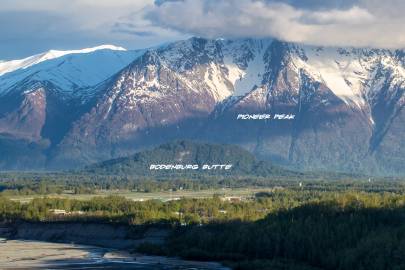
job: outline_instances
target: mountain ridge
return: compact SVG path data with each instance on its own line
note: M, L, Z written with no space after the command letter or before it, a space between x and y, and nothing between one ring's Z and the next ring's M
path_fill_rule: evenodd
M329 170L386 174L405 173L401 165L405 158L405 145L401 138L403 130L405 95L405 53L397 50L338 48L326 48L287 43L269 39L213 40L198 38L186 40L139 52L129 64L107 79L98 89L86 108L74 118L61 134L56 144L52 143L47 155L47 166L58 167L62 164L72 167L131 154L142 149L177 139L195 139L216 143L228 143L240 145L261 158L299 170ZM297 115L293 121L264 121L242 122L235 119L238 113L284 113ZM51 91L45 87L46 94Z
M91 53L100 50L107 50L126 51L126 49L118 46L110 45L104 44L106 45L101 45L94 47L87 48L78 50L69 50L65 51L61 50L51 50L31 56L22 59L12 60L8 60L0 61L0 76L1 76L7 73L15 71L19 69L25 69L45 61L50 60L64 56L70 54Z

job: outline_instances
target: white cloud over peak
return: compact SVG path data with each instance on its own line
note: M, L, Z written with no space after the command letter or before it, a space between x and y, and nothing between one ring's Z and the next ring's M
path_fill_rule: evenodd
M119 45L130 49L153 46L158 44L186 38L193 35L216 38L263 37L271 37L286 41L315 45L393 48L405 48L405 0L399 0L187 0L1 0L0 9L0 59L21 57L51 49L77 49L106 43Z
M168 30L154 25L149 21L144 19L144 15L148 9L154 6L154 0L0 0L0 59L12 59L21 58L52 49L77 49L96 46L105 43L118 45L131 49L150 47L168 41L176 40L184 37L181 33Z
M402 29L405 24L405 17L401 14L405 13L405 1L391 0L382 1L368 0L335 1L335 6L316 5L316 2L321 3L321 1L296 1L232 0L182 0L180 1L164 1L160 5L156 5L146 15L155 25L195 35L210 37L272 37L291 42L297 42L315 45L373 47L396 48L405 47L405 30ZM304 2L308 3L305 7Z

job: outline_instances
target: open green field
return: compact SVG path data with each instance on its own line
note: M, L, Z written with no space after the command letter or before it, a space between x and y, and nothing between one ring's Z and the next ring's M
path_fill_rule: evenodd
M118 195L134 201L158 200L165 201L176 200L182 198L210 198L216 195L224 197L228 197L247 198L252 197L259 192L268 192L275 189L269 188L247 188L233 189L226 188L222 189L214 189L198 191L185 190L153 192L148 193L142 192L133 192L126 190L119 190L109 191L102 190L98 191L94 194L74 194L66 193L45 195L50 198L65 198L83 200L89 200L95 197L104 197L112 195ZM46 197L43 195L10 195L5 197L11 200L26 203L35 198L41 198Z

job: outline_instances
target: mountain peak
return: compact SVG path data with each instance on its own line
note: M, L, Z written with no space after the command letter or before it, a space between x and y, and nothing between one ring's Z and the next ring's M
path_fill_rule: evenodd
M122 47L108 44L105 44L97 46L82 49L74 50L50 50L42 54L38 54L41 55L51 55L57 57L63 56L68 54L83 53L89 53L94 52L100 50L109 50L126 51L126 49Z
M24 69L40 63L45 61L61 57L70 54L91 53L100 50L126 51L126 49L118 46L105 44L104 45L76 50L50 50L46 52L38 54L22 59L13 60L7 61L0 61L0 76L1 76L7 73L15 71L19 69Z

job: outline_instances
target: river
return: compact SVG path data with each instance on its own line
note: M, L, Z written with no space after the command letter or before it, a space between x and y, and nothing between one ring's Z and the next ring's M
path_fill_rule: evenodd
M226 270L228 269L217 263L185 261L180 259L155 256L147 256L139 254L131 254L121 251L91 246L43 242L37 241L11 240L0 239L0 269L4 270L13 269L84 269L88 270L97 269L143 269L147 270L151 269L158 270L164 269L191 270Z

